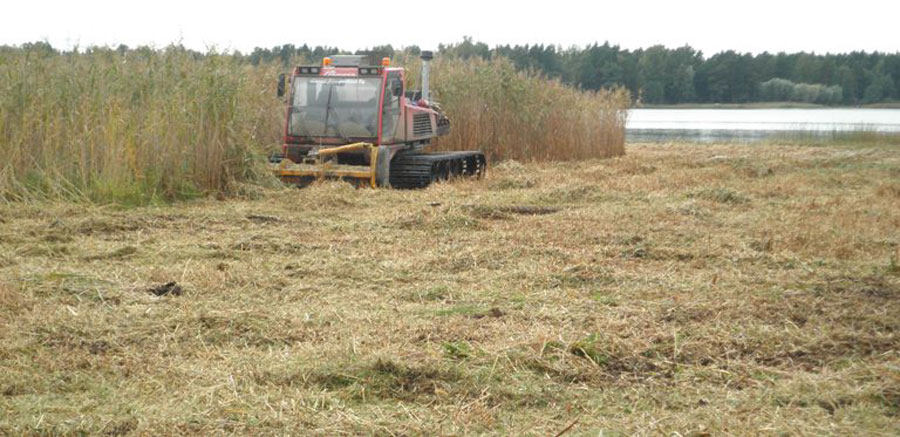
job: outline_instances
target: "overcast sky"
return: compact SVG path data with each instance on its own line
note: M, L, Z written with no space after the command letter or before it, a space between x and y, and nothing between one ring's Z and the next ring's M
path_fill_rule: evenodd
M757 53L785 51L846 52L856 50L898 52L900 48L900 0L886 1L867 0L802 2L789 0L725 1L567 1L501 2L457 0L405 2L333 0L325 1L267 1L215 2L158 0L149 2L105 1L7 0L0 10L0 45L45 40L57 47L124 44L164 46L177 41L190 48L248 51L257 46L269 47L286 43L335 46L351 51L380 44L435 48L439 42L458 42L466 35L489 44L558 44L565 47L606 41L631 49L660 44L673 47L689 44L708 55L727 49Z

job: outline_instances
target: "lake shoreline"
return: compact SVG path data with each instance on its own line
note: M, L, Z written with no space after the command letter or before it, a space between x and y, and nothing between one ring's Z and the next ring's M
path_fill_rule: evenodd
M763 142L775 139L779 141L800 139L802 143L843 142L854 142L872 140L883 143L900 144L900 110L879 108L862 109L858 108L835 108L825 111L813 109L749 108L741 110L711 109L651 109L639 108L630 110L626 125L626 132L629 138L652 142L682 141L706 143L723 142Z
M755 102L751 103L695 103L673 104L642 104L633 106L631 109L900 109L900 102L885 102L861 105L835 105L831 106L816 104L796 102Z
M631 143L675 143L705 145L714 144L764 144L816 146L829 145L900 145L900 133L857 130L859 131L814 131L794 130L790 131L768 130L759 131L755 130L713 130L691 129L626 129L626 142Z

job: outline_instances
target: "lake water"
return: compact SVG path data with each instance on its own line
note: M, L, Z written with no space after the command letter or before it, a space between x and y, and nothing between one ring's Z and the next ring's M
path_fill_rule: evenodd
M707 142L718 141L754 141L778 136L803 135L831 135L836 132L858 131L900 132L900 109L876 109L843 108L837 109L630 109L627 127L628 140L634 142L684 140Z

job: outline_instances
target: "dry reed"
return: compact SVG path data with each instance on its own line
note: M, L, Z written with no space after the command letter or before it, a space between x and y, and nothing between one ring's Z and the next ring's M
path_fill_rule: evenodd
M582 91L563 84L557 80L545 78L533 72L518 72L508 59L499 58L488 61L477 58L466 60L451 58L436 58L432 70L434 94L453 122L451 133L437 141L436 150L484 150L492 161L511 159L522 161L543 161L580 160L624 155L625 125L630 99L625 89ZM410 65L409 75L411 84L418 84L419 62L404 61Z
M272 181L263 169L264 155L280 143L284 107L274 94L274 79L281 67L273 64L254 66L243 63L238 57L213 53L202 55L179 48L119 50L95 48L82 53L54 53L41 48L0 48L0 150L0 199L15 201L50 198L140 204L218 193L228 194L250 182ZM517 72L511 63L501 58L490 61L437 59L434 70L434 91L453 121L452 133L436 142L435 150L482 149L494 160L513 159L525 161L572 160L624 154L624 123L628 97L625 91L582 92L531 73ZM417 60L397 60L409 66L411 86L418 80Z
M5 157L0 166L0 197L17 200L45 197L143 203L190 196L207 192L230 192L236 183L257 178L262 160L262 146L277 141L278 124L273 121L280 108L270 89L274 68L244 66L231 56L211 54L201 57L175 47L159 50L142 49L123 52L97 48L84 53L55 54L32 50L3 48L0 52L0 77L4 77L0 99L0 154Z

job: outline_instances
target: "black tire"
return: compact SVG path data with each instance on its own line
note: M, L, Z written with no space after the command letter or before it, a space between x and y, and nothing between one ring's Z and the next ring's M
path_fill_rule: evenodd
M392 150L388 147L384 146L378 146L377 151L375 171L376 187L388 187L391 185L390 180L390 174L391 160L393 156Z

